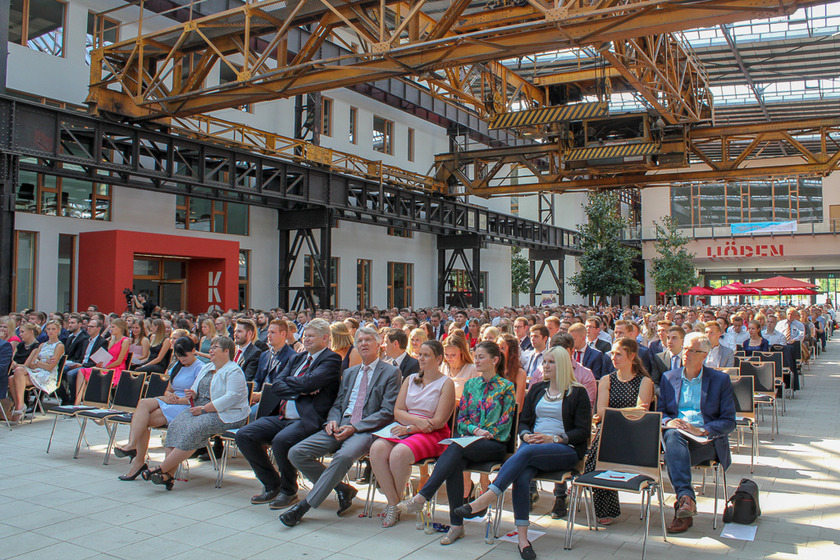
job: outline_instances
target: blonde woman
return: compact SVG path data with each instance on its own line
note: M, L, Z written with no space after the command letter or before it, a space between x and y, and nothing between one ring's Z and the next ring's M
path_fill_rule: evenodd
M166 321L159 319L155 319L152 323L152 329L150 339L149 358L135 371L151 373L164 373L168 364L167 355L171 347L171 342L169 338L171 330L167 333Z
M48 321L44 329L48 336L48 340L39 346L37 352L33 351L27 359L24 365L15 368L13 381L10 386L15 407L10 420L22 420L26 407L24 400L25 389L29 386L34 386L48 393L52 393L57 387L57 365L64 353L64 346L59 340L62 325L57 321Z
M527 395L519 421L519 436L522 442L515 454L505 462L488 490L472 502L454 509L456 515L467 517L490 506L507 487L513 484L513 505L515 525L518 529L519 550L522 558L534 559L536 555L528 539L530 499L529 485L537 472L544 471L571 470L584 456L591 426L591 404L585 388L576 381L569 353L561 347L555 347L548 352L543 361L544 375L549 380L535 384Z
M209 348L214 337L218 336L214 321L210 318L206 318L201 323L200 329L201 331L201 337L195 354L199 360L205 363L209 362Z
M443 343L444 349L444 373L454 381L456 390L455 395L457 402L461 398L466 381L479 375L474 363L467 341L463 332L459 329L454 329L447 337Z
M362 363L362 359L358 352L354 347L354 341L346 322L338 321L330 324L330 349L339 354L342 360L340 369L342 374L348 368Z
M421 345L428 340L428 337L425 329L419 327L412 330L409 334L409 341L408 352L410 356L416 359L418 358Z
M0 318L0 338L10 343L12 347L12 352L16 352L17 346L22 340L15 334L16 328L16 324L13 318L6 316Z

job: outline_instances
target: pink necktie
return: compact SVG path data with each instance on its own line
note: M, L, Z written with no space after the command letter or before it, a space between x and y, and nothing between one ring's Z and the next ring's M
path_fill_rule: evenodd
M368 374L370 369L367 365L362 368L362 377L356 398L350 420L351 424L355 424L362 418L362 414L366 398L368 383Z

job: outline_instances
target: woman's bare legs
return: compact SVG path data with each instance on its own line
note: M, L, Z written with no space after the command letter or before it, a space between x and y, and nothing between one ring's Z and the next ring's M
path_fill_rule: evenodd
M32 385L27 370L22 366L17 366L14 371L12 382L9 384L14 402L14 406L15 410L25 409L24 396L27 385Z
M389 505L394 505L399 502L398 493L395 488L394 478L390 468L390 456L396 444L387 440L378 438L373 444L370 451L370 458L371 466L376 477L377 484L385 495Z
M163 473L166 473L174 477L176 471L179 465L193 454L195 450L183 450L176 448L168 448L165 449L166 457L164 461L160 464L160 468Z
M77 374L76 383L76 390L75 405L79 405L81 402L83 396L84 388L86 384L86 379L81 371Z
M127 450L136 450L136 457L132 462L127 475L132 477L145 463L145 459L151 435L150 428L164 426L168 423L160 409L158 399L142 399L139 404L132 418L128 443L122 449Z
M413 463L415 462L414 454L408 446L401 444L397 444L391 452L390 457L390 471L395 491L396 498L393 502L389 499L389 505L397 505L401 500L410 477Z

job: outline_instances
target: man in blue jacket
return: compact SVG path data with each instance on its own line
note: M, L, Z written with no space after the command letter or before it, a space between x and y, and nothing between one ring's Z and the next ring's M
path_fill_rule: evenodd
M675 517L668 529L668 533L682 533L693 525L692 517L697 513L695 495L691 482L691 467L705 461L717 459L725 470L731 463L728 435L736 427L735 410L731 380L723 372L704 366L703 362L712 348L707 337L700 333L689 333L683 341L683 366L666 372L660 381L660 396L658 409L663 415L665 459L669 477L676 494Z

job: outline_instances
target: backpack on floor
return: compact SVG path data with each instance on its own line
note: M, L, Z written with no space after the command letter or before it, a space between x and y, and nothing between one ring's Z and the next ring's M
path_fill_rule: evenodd
M753 481L746 478L742 478L734 494L728 499L723 515L723 521L726 523L734 523L746 525L752 524L761 514L759 503L759 490L757 484Z

